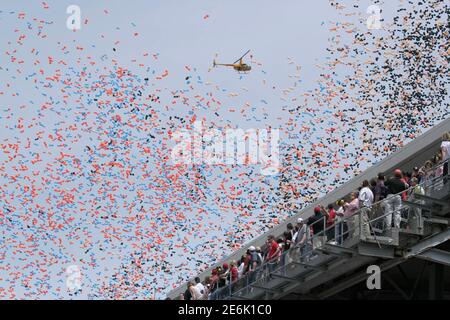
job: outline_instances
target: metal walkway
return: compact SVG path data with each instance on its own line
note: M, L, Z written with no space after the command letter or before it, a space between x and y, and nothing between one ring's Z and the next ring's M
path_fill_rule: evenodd
M341 237L335 226L330 227L321 234L315 235L306 241L302 248L293 248L284 254L276 265L264 265L260 269L229 286L218 290L211 298L216 299L281 299L293 293L300 297L322 299L330 297L354 284L365 280L369 276L365 271L355 275L353 271L372 265L378 265L381 271L388 270L412 258L422 259L444 265L450 266L450 251L435 248L450 239L450 180L444 185L442 177L436 177L430 185L426 186L424 195L414 194L412 189L399 210L385 213L369 221L364 219L364 215L375 215L377 208L372 208L371 212L361 210L353 216L345 219L360 222L342 234L349 237L339 244ZM307 245L325 234L328 230L332 230L335 236L313 249L307 250ZM385 222L388 215L401 215L402 221L399 228L388 227ZM372 226L382 223L382 228L373 228L365 235L365 225ZM380 209L390 198L377 204ZM396 282L391 280L392 285L396 286Z

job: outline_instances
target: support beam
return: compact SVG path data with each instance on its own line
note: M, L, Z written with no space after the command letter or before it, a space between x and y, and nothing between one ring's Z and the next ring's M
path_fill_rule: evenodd
M438 224L449 225L450 223L450 219L442 217L430 216L432 217L424 218L423 221L429 223Z
M426 239L421 241L415 245L406 250L406 251L403 255L404 258L408 258L413 257L431 248L435 247L440 244L450 239L450 228L447 228L446 230L438 233Z
M299 279L285 276L274 273L272 273L271 276L277 278L283 279L289 281L299 281Z
M390 259L394 258L394 253L395 249L394 246L390 246L384 245L382 247L378 247L376 244L372 243L361 243L358 247L358 253L361 255L373 257L377 257L381 258Z
M326 244L326 245L321 248L317 248L314 250L321 252L321 253L330 254L337 256L343 257L350 258L353 256L359 254L356 250L337 245Z
M406 205L411 207L415 207L420 209L432 212L433 211L440 211L435 208L434 209L431 205L423 204L415 202L405 200L401 202Z
M246 297L239 295L233 295L229 298L232 300L253 300Z
M437 263L448 266L450 266L450 252L434 248L425 251L415 256L417 258Z
M254 288L263 290L267 292L274 293L279 293L279 291L275 290L265 287L252 284L250 286Z
M295 264L296 265L305 266L303 267L307 268L320 271L326 271L327 269L328 268L324 265L320 266L321 265L317 265L317 266L305 263L293 261L291 263Z
M442 206L450 206L450 203L447 201L434 198L429 196L417 194L414 194L414 197L420 199L427 201L429 201L438 204Z

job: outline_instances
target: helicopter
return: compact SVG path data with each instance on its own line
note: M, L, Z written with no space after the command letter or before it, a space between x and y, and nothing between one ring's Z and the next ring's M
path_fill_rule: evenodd
M243 73L247 73L251 70L251 66L245 63L243 63L242 59L251 51L249 50L245 53L238 59L233 63L232 64L216 63L215 59L214 61L213 59L213 67L220 66L227 66L231 67L240 73L243 72Z

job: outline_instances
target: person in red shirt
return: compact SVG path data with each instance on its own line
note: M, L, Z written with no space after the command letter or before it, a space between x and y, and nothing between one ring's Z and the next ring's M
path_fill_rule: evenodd
M333 204L329 204L328 206L327 217L326 226L327 230L326 232L328 241L333 241L336 239L335 232L335 228L331 227L334 225L336 217L336 212L333 206Z
M402 170L397 169L396 172L398 171L400 173L395 173L398 174L400 176L401 174L402 178L399 180L405 184L407 190L409 187L409 180L406 174L402 172L400 171ZM406 201L407 199L407 193L406 191L401 194L402 200L402 201Z
M232 293L235 291L236 287L237 284L235 283L238 279L239 275L239 272L237 266L236 266L237 264L235 260L233 260L230 264L230 271L228 277L230 289L229 287L229 292Z
M236 265L236 261L232 261L230 265L230 269L231 281L232 283L238 280L238 269Z
M269 272L273 272L275 269L279 260L281 253L281 249L274 236L273 235L269 235L267 240L267 244L269 248L268 254L267 256L267 260L269 268Z
M211 275L209 283L209 291L210 293L214 293L216 290L218 286L219 276L217 268L215 269L213 269Z

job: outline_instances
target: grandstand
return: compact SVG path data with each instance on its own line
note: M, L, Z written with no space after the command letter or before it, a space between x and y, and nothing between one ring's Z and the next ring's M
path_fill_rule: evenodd
M360 225L349 229L345 241L339 243L329 242L305 254L298 248L294 248L285 253L283 259L284 263L271 272L263 265L252 278L244 277L231 285L220 289L211 297L215 299L356 299L389 299L394 298L413 299L417 298L440 299L450 298L450 185L441 176L433 178L424 188L425 194L412 194L402 201L402 223L400 227L391 229L381 226L379 222L393 212L384 212L366 222L360 217ZM294 223L300 217L305 219L312 215L314 207L321 205L325 206L347 196L361 185L363 181L376 177L380 171L390 175L397 167L407 172L423 164L439 151L442 133L450 130L450 117L399 150L291 217L224 259L218 265L233 260L239 260L250 245L263 247L268 235L279 237L286 229L287 223ZM369 290L366 285L367 269L369 265L377 265L381 270L382 285L380 290ZM167 294L172 299L177 299L187 286L183 285ZM368 224L372 231L370 235L363 235L364 224ZM198 276L203 279L211 273L213 267Z

